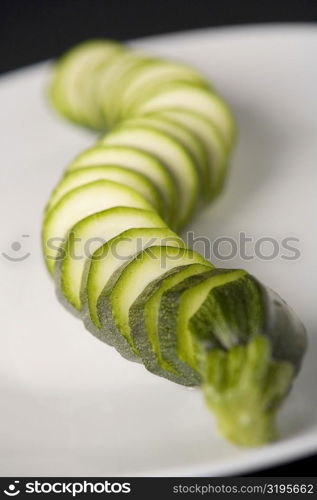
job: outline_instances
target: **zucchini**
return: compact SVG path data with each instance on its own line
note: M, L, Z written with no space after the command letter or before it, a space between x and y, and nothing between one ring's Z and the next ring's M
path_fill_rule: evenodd
M48 270L53 273L56 261L61 257L60 249L68 233L75 224L82 219L97 212L110 208L118 206L125 206L150 210L152 209L151 205L140 195L132 189L122 184L111 181L98 180L83 186L81 186L67 193L47 215L44 220L43 227L43 248Z
M95 251L90 260L86 262L83 276L81 289L82 313L83 319L88 329L94 332L101 329L101 324L98 317L97 304L98 298L105 288L113 274L120 269L120 273L128 263L142 251L149 247L160 245L163 246L170 246L174 245L178 247L185 245L180 237L162 224L162 221L156 220L150 212L144 212L138 221L134 219L135 223L134 228L122 232ZM139 223L140 227L136 227Z
M132 119L125 122L129 126L134 126L151 127L168 134L173 138L180 142L192 157L195 163L199 182L199 189L204 192L204 193L210 189L210 183L207 153L204 146L198 137L190 129L183 125L159 114Z
M51 196L47 207L47 211L51 210L63 196L73 189L98 180L108 180L120 183L129 186L144 197L161 216L163 209L159 192L152 184L149 179L140 173L124 167L107 165L83 168L67 172L54 191Z
M121 90L120 99L121 119L125 119L129 114L129 109L138 98L146 93L152 92L169 82L181 81L184 82L196 82L202 85L207 85L202 76L198 71L186 65L177 62L151 58L147 63L130 69L126 75L125 84Z
M211 335L223 349L228 351L238 344L246 344L252 336L261 334L268 338L271 346L274 359L278 361L287 361L291 363L296 373L299 371L300 365L307 344L304 328L292 310L276 293L264 286L253 277L244 271L240 271L240 276L234 281L227 282L222 286L211 289L202 306L190 319L190 326L196 342L200 344L203 353L210 349ZM227 272L219 269L220 273ZM287 338L284 331L288 331Z
M130 116L141 115L146 115L149 113L163 111L170 108L179 108L192 111L197 112L213 122L221 134L229 148L233 144L235 133L234 121L229 109L223 100L213 92L203 86L193 83L177 82L174 84L170 84L162 87L151 95L141 96L139 102L134 105L130 112Z
M51 101L60 112L74 122L104 132L110 126L110 133L103 135L96 146L85 151L75 158L49 200L43 221L43 250L48 269L54 276L59 297L70 310L81 317L88 330L100 340L113 346L126 358L143 363L149 371L185 386L201 386L207 405L215 414L220 431L234 444L252 446L265 443L275 438L275 416L300 368L307 345L305 328L282 299L243 270L216 269L200 255L187 248L183 240L167 227L182 227L194 212L200 201L210 201L220 192L225 180L229 158L235 137L234 120L228 107L198 72L184 65L152 57L106 41L94 41L69 51L57 66L51 88Z
M226 177L228 166L228 161L230 150L226 145L224 139L214 123L201 114L190 110L179 108L173 108L160 112L158 115L169 118L181 124L191 130L199 139L203 145L207 154L209 171L209 199L214 198L221 191Z
M137 147L157 157L167 168L174 180L178 196L178 201L179 205L178 209L179 213L177 222L179 227L184 226L194 211L197 199L198 191L198 177L194 162L189 154L179 141L165 133L153 127L132 126L128 126L123 125L102 138L99 142L102 144Z
M155 224L154 228L165 227L164 222L155 214L143 210L123 207L118 207L95 213L86 217L73 226L66 240L63 258L59 262L55 271L57 290L60 290L60 296L66 299L70 306L80 311L81 307L80 292L81 282L85 264L93 255L96 250L117 235L122 232L134 227L138 220L146 225L149 223L151 228ZM165 228L165 237L167 237L166 231L169 231L169 235L175 234L170 230Z
M101 65L108 64L111 59L114 58L124 50L122 46L114 42L99 40L94 40L79 45L68 52L60 60L55 69L54 77L50 89L50 98L54 106L58 108L65 117L79 124L95 129L103 128L104 124L99 107L94 104L94 93L92 87L95 80L95 73Z
M250 275L245 273L239 279L212 289L202 305L190 319L190 326L192 337L198 353L197 366L203 378L203 386L206 402L217 418L219 430L231 441L242 446L257 446L276 437L275 419L277 410L289 391L294 377L298 371L307 347L307 340L305 329L285 302L274 292L266 288Z
M107 127L112 127L117 120L119 112L118 105L120 101L120 90L125 80L126 73L132 68L141 66L148 61L149 56L139 52L127 50L121 52L117 57L112 59L111 63L106 65L99 70L99 74L95 81L96 88L95 89L96 99L104 119Z
M206 262L205 264L193 264L177 267L165 273L157 279L152 281L143 291L134 302L129 311L129 322L133 343L139 352L145 367L151 372L157 375L162 376L170 380L183 385L193 385L192 381L185 377L175 369L172 365L162 358L159 346L158 329L158 319L160 303L163 293L179 283L189 276L198 275L212 269L212 265ZM194 385L198 385L195 377Z
M158 332L159 346L161 357L168 363L178 372L182 373L184 378L194 385L201 382L200 374L197 368L196 351L188 323L190 319L200 308L209 292L212 288L239 277L243 271L233 270L223 271L218 269L214 269L205 273L191 276L182 282L170 289L164 292L161 299L158 316Z
M177 196L175 187L171 176L164 165L154 156L136 148L121 146L96 146L85 151L75 158L69 166L68 171L86 167L90 167L108 164L121 166L137 172L145 176L151 181L153 185L159 192L163 202L164 214L165 219L170 222L176 209L176 202Z
M170 269L183 265L197 263L206 263L206 260L200 255L184 247L184 242L176 242L175 246L168 245L164 246L154 246L143 251L134 259L114 274L100 295L97 302L98 317L103 330L106 332L111 342L122 355L128 358L134 359L139 356L137 349L133 344L129 322L129 310L134 301L142 291L151 281L156 279Z

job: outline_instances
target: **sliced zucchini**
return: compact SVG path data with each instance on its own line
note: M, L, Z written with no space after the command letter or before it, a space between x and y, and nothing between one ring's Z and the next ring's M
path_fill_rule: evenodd
M138 193L133 189L122 184L111 181L100 180L77 188L67 193L47 215L44 220L43 227L43 249L48 269L52 274L56 261L62 257L61 250L61 245L65 242L65 238L69 230L79 221L87 216L106 209L119 206L123 206L139 208L147 210L152 210L152 206Z
M195 347L189 326L189 319L199 310L211 289L233 280L240 278L246 272L238 270L224 270L214 269L206 273L192 276L162 294L160 305L158 319L158 330L159 346L161 357L178 372L183 374L184 378L193 383L199 383L200 378L197 358L199 354Z
M163 293L190 276L204 273L212 268L211 264L208 263L204 264L193 264L177 267L172 269L156 280L152 281L144 290L135 301L130 308L129 313L129 323L133 342L139 353L146 368L151 372L157 375L162 376L177 383L188 385L196 384L196 376L194 382L185 378L183 374L178 373L174 368L161 357L159 346L158 333L158 317L160 302Z
M134 228L121 233L116 237L110 240L94 253L90 261L86 263L84 275L82 282L82 291L83 317L86 325L91 332L91 326L101 329L101 326L97 312L97 302L101 293L109 281L114 272L129 262L131 258L146 248L152 246L160 244L162 246L170 245L184 246L183 240L168 228L163 226L151 216L150 211L148 214L148 220L135 220Z
M200 140L193 131L182 124L158 113L149 116L133 118L125 122L126 125L131 126L151 127L159 130L173 137L183 145L191 155L194 160L197 170L200 188L204 192L210 188L208 157L204 146Z
M307 340L304 328L290 307L273 291L265 287L252 276L244 271L237 280L231 281L210 290L201 308L191 317L189 326L192 332L194 340L200 346L202 354L211 348L214 340L225 350L229 350L236 345L246 344L254 336L261 334L269 339L274 359L278 361L287 361L293 365L295 372L299 370L302 357L307 345ZM286 340L285 331L289 332ZM204 362L204 353L201 358Z
M201 114L213 122L222 135L227 145L231 147L235 134L235 127L233 118L231 113L225 102L219 96L208 89L198 84L177 82L177 83L164 86L151 95L141 96L139 100L131 109L130 116L143 115L157 111L162 111L171 108L178 108L191 110Z
M178 201L179 205L177 214L179 227L184 226L194 211L198 192L198 177L195 165L190 155L180 142L161 131L153 127L131 126L126 126L122 125L101 139L100 144L133 146L142 149L147 152L156 156L160 161L164 163L173 177L178 194Z
M129 310L133 303L148 284L172 268L184 265L196 263L206 263L206 260L200 255L184 247L168 245L164 247L160 246L154 246L141 252L138 256L126 265L113 274L109 282L100 295L97 302L97 308L99 320L110 341L123 356L134 359L139 356L138 352L132 341L129 323Z
M100 69L95 84L96 98L105 121L108 127L112 127L118 119L120 102L120 90L125 80L126 73L132 68L141 66L149 60L149 56L141 52L126 50L120 54L117 58L112 59L111 63Z
M138 98L146 93L152 92L169 82L181 81L184 82L197 82L204 85L205 83L201 74L193 68L178 62L152 58L148 63L138 67L132 68L126 73L125 84L121 90L120 97L121 119L125 119L129 113L129 109Z
M91 167L83 168L67 172L51 195L47 208L47 212L68 192L75 188L92 182L98 180L111 180L131 187L140 194L157 210L160 215L162 215L162 202L159 193L147 177L133 170L118 166L105 165L103 166Z
M235 444L246 446L257 446L276 438L275 418L277 410L290 389L295 375L298 371L307 346L307 340L305 329L288 306L277 294L267 289L245 272L240 278L212 289L200 308L190 319L190 326L193 341L197 346L198 364L203 380L203 390L207 404L214 413L221 433Z
M187 386L201 384L207 404L215 413L221 432L233 442L242 445L259 445L275 438L274 417L300 367L307 343L304 327L278 295L264 287L244 271L216 269L201 256L185 247L185 242L168 228L157 212L174 227L182 227L196 208L200 193L209 200L218 194L224 182L228 158L235 136L234 120L226 105L195 70L181 64L165 61L125 49L119 44L96 40L70 50L56 67L55 77L50 89L51 99L62 114L77 123L99 130L116 125L115 129L96 146L78 156L52 195L45 214L43 230L44 255L50 272L54 274L59 294L65 305L81 316L88 329L101 340L112 345L126 358L143 362L151 372Z
M177 195L175 187L171 176L165 166L154 156L136 148L121 146L96 146L83 152L69 165L68 170L70 171L81 168L107 164L123 166L139 173L147 177L159 192L163 200L164 216L167 221L171 221L171 217L175 215Z
M226 176L228 165L228 159L230 151L225 142L221 134L213 122L201 114L187 109L176 108L160 111L159 115L169 118L189 128L200 140L204 146L207 153L208 159L210 184L209 199L214 197L221 191Z
M133 228L137 222L151 227L155 224L156 228L164 227L164 231L167 231L165 224L156 213L146 211L134 208L118 207L95 213L86 217L73 226L71 232L68 237L64 249L64 256L57 266L55 271L57 288L65 298L69 304L78 311L81 309L80 288L85 265L87 261L91 258L95 251L117 235L128 229ZM170 235L177 236L170 230L168 230Z
M104 65L108 64L110 60L118 55L125 50L123 46L114 42L99 40L93 40L79 45L69 51L61 58L56 67L50 90L50 97L55 107L66 117L78 123L96 129L104 128L102 117L99 108L94 101L93 85L95 81L96 71L100 65Z

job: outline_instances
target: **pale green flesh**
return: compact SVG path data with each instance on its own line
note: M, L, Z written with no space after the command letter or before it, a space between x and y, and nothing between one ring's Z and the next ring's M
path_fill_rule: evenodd
M171 61L151 59L153 60L149 63L137 68L133 68L126 76L126 84L124 88L121 92L120 98L121 118L128 114L129 108L134 102L136 100L146 93L155 89L168 82L177 81L202 82L202 76L195 70L187 66Z
M175 187L171 176L165 166L159 162L157 158L137 148L121 146L104 146L100 145L92 148L82 153L69 165L68 170L69 171L86 167L91 167L106 164L118 165L135 171L147 177L160 193L163 200L163 205L165 208L165 218L170 221L170 217L175 211L176 200L177 196Z
M65 175L51 196L47 208L47 212L67 193L77 187L99 180L108 180L121 183L130 187L136 191L141 195L161 214L162 214L161 202L159 194L156 189L146 177L139 173L123 167L107 165L83 168L77 170L71 171Z
M246 271L236 270L229 274L213 276L200 284L190 288L182 294L178 311L176 336L177 340L177 353L179 358L190 365L193 369L197 368L196 364L195 351L193 343L193 339L188 324L190 319L197 311L203 303L211 289L233 281L246 274Z
M119 100L121 86L125 79L125 75L130 69L138 66L149 59L149 56L139 52L126 50L120 54L117 58L113 59L110 64L106 65L104 69L99 72L96 88L95 89L100 110L108 126L112 126L116 119L118 113L117 104Z
M45 215L43 231L44 252L48 267L57 282L59 296L66 306L72 305L73 312L79 312L89 331L101 340L115 347L123 357L140 362L140 354L146 367L152 372L184 385L201 385L208 405L216 417L222 433L238 445L261 445L275 438L274 415L288 392L306 349L305 329L293 316L287 305L244 271L216 269L199 255L185 248L185 243L165 225L165 220L173 227L180 228L186 223L200 202L210 201L221 191L227 171L228 157L235 138L235 125L229 109L198 72L184 65L153 58L111 42L97 40L83 44L68 52L56 67L55 78L50 90L51 100L64 116L79 124L105 133L107 128L118 127L96 146L77 157L50 199ZM52 237L60 240L52 249L45 245ZM54 267L55 260L63 250L67 256ZM163 214L164 222L157 213ZM85 258L76 258L77 253Z
M95 213L117 206L124 206L152 210L152 206L140 195L132 189L121 184L110 181L104 181L100 180L80 187L73 190L66 194L48 214L44 221L43 230L43 247L46 260L49 271L53 273L56 260L58 257L58 248L49 248L48 244L52 238L59 239L59 248L64 240L69 230L80 220Z
M169 371L174 371L173 367L162 358L159 347L159 341L157 328L160 304L160 300L164 292L182 281L189 276L203 273L214 267L206 261L206 264L193 264L180 271L176 274L166 278L162 282L159 288L146 303L144 313L146 328L149 341L161 367Z
M101 41L96 40L88 43L82 44L71 51L60 61L55 70L55 78L50 90L50 94L52 99L64 113L68 117L79 123L84 123L88 126L95 128L101 127L100 115L98 107L94 106L91 81L86 75L93 75L100 64L103 64L111 60L113 56L123 51L123 49L118 43Z
M172 138L168 135L156 129L148 127L126 127L122 126L101 139L100 144L134 146L142 149L158 157L160 161L166 165L174 179L179 198L178 216L179 218L179 226L183 226L192 214L194 210L198 192L198 177L194 162L187 152L178 141Z
M200 187L204 190L209 183L208 166L208 158L205 149L200 140L192 131L182 124L167 117L161 116L158 112L157 114L143 117L133 118L124 122L129 126L139 126L152 127L170 135L180 142L188 151L194 159L200 183Z
M210 173L209 178L211 179L210 188L210 193L211 197L221 189L226 173L230 148L226 144L218 130L213 123L204 116L194 111L177 108L162 111L149 116L165 116L191 129L201 141L205 148L208 158L208 164Z
M210 120L217 126L228 146L231 146L234 135L234 126L233 119L229 110L223 100L217 95L204 87L198 85L182 83L177 83L163 88L151 96L147 96L144 100L140 98L140 102L135 106L131 112L131 116L138 115L145 115L156 111L160 111L171 108L179 107L183 109L188 109L197 112L201 114Z
M197 263L202 264L208 263L202 256L190 250L186 249L174 248L169 246L163 247L153 246L150 251L145 250L139 258L134 260L126 266L117 282L111 292L110 299L112 314L118 328L123 336L131 342L129 322L129 309L132 304L148 284L172 268L184 265Z
M104 289L113 273L120 267L126 263L135 255L149 247L160 245L163 246L167 245L180 247L184 246L184 242L176 234L166 227L144 228L146 227L137 227L137 221L135 221L134 228L124 232L117 237L111 240L94 254L90 263L86 287L87 300L91 319L98 328L101 326L98 316L97 309L97 301L103 289Z
M120 233L134 227L138 220L146 226L148 225L158 227L163 226L164 222L155 214L150 212L145 214L143 210L124 208L115 208L94 214L82 220L73 227L65 246L66 254L62 262L60 277L61 282L60 285L63 293L66 298L77 310L81 309L80 291L83 274L86 262L90 259L94 252L108 241ZM173 234L169 229L169 234Z

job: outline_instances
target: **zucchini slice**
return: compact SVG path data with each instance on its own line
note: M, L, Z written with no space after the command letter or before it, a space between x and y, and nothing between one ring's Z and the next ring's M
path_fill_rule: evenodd
M157 114L149 115L132 119L125 122L128 126L134 126L151 127L161 131L169 135L179 141L187 150L191 155L194 160L197 170L200 190L204 192L210 189L209 169L208 162L208 156L204 146L200 140L193 131L182 124L158 113Z
M209 175L210 181L209 200L215 197L222 189L228 169L228 160L230 152L230 148L226 146L225 142L221 134L213 122L201 114L188 109L172 108L160 112L158 115L169 118L185 126L192 131L200 140L204 147L208 157Z
M68 171L70 171L81 168L108 164L121 166L137 172L145 176L151 181L153 185L159 192L163 202L164 216L167 221L171 221L171 215L175 213L177 196L174 184L173 179L164 165L154 156L145 152L140 149L123 146L100 146L100 145L89 149L80 154L68 167Z
M160 304L158 319L158 330L159 346L161 357L177 371L182 374L188 381L193 383L201 381L198 366L197 356L198 355L189 326L189 321L194 314L199 310L211 289L234 280L238 279L246 273L240 270L224 270L214 269L206 273L190 276L179 284L163 293Z
M243 272L239 279L225 283L221 286L210 290L201 308L191 317L189 326L193 334L196 343L200 345L202 353L211 348L214 340L225 350L230 350L236 345L243 345L249 342L251 338L260 335L267 337L271 345L273 358L278 361L286 361L292 364L296 373L299 369L301 361L307 345L307 340L304 328L290 307L279 297L277 293L265 287L250 274ZM285 330L288 334L285 338ZM201 355L203 360L205 354Z
M141 195L131 188L125 185L111 181L99 180L74 189L61 198L57 204L47 215L44 220L43 227L43 248L48 270L53 273L56 261L62 257L61 251L61 246L65 241L67 234L76 223L87 216L113 207L124 206L152 210L152 207Z
M99 70L98 76L95 80L95 93L97 102L105 121L107 127L112 127L117 120L119 115L120 93L121 88L124 83L126 73L133 68L142 66L149 60L149 56L141 52L126 50L120 53L117 57L112 59L111 63L106 65Z
M214 123L222 135L228 147L231 147L235 136L235 127L233 118L229 109L225 102L219 96L203 86L194 83L176 82L177 83L164 86L151 95L141 96L139 102L135 104L131 110L131 116L140 115L145 115L157 111L162 111L171 108L178 108L191 110L201 114Z
M202 256L180 245L176 241L176 246L154 246L145 250L139 254L133 260L113 274L109 282L100 295L97 302L97 308L99 320L103 331L107 332L110 342L123 356L127 357L132 356L133 359L139 356L137 349L133 344L129 322L129 310L133 303L149 283L171 269L183 265L198 263L203 264L207 262Z
M129 311L129 322L133 343L136 347L146 368L151 372L157 375L162 376L177 383L185 385L197 385L196 375L193 380L188 380L184 375L179 373L168 363L161 356L159 347L158 332L158 318L160 302L162 295L169 289L173 287L188 277L209 271L213 267L208 263L204 264L193 264L177 267L172 269L156 280L152 281L139 296L132 305Z
M66 117L79 124L95 129L99 129L104 127L100 109L94 101L93 85L95 84L96 76L96 72L100 66L106 64L125 50L121 45L114 42L99 40L93 40L79 45L67 52L60 60L56 66L53 80L50 89L50 97L55 107Z
M120 270L133 258L142 251L149 247L158 245L165 246L184 246L184 243L178 235L166 227L160 226L159 221L154 221L149 211L148 219L143 222L135 220L135 224L134 228L127 230L110 240L97 250L92 256L90 261L87 261L82 282L81 298L83 306L82 315L86 326L94 331L96 326L99 331L101 326L98 316L97 307L97 302L100 295L115 271Z
M190 155L180 142L161 131L153 127L131 126L121 126L102 138L100 142L102 144L128 146L136 147L156 156L166 166L173 177L178 195L178 220L179 227L184 226L194 211L197 199L198 191L198 177L195 165Z
M161 216L162 214L162 202L159 193L147 177L140 173L124 167L107 165L90 167L70 171L65 175L51 195L47 208L47 212L67 193L77 187L99 180L108 180L120 183L131 187L146 199Z
M197 70L179 62L151 58L148 63L137 67L129 69L126 75L124 87L121 90L120 97L121 119L125 119L129 113L129 109L138 98L146 93L152 92L164 85L177 81L188 82L196 82L206 86L206 84L201 74Z
M134 227L138 220L151 227L155 224L155 228L164 227L164 237L174 235L179 241L179 237L165 226L164 222L154 212L145 212L144 210L121 207L118 207L95 213L81 220L73 226L64 246L64 255L62 260L58 262L55 272L55 277L57 288L60 297L65 298L69 305L77 311L81 311L81 304L80 291L85 265L92 257L95 251L117 235L122 232ZM117 250L114 246L112 249L116 255Z

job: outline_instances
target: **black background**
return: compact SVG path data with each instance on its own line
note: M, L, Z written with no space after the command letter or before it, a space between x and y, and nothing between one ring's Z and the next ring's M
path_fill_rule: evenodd
M281 0L273 2L252 0L72 0L0 0L0 73L56 56L73 44L91 37L104 37L122 40L169 32L213 26L271 22L317 22L317 0ZM306 476L316 469L317 455L279 467L259 471L253 475L264 476Z
M268 0L115 0L0 0L0 72L8 70L58 55L66 48L73 44L91 37L106 37L123 40L161 33L211 26L231 25L245 23L317 21L317 0L278 0L270 4Z

